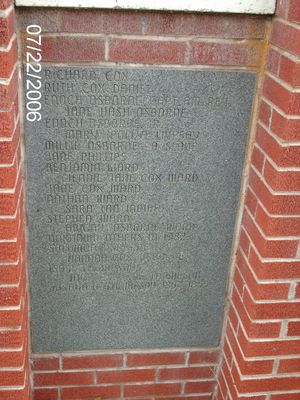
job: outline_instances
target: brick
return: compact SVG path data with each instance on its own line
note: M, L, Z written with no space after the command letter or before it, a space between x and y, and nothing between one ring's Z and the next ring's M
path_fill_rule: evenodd
M13 389L0 391L0 400L29 400L28 387L28 386L23 389Z
M23 177L19 176L13 193L5 192L0 193L0 215L5 216L14 216L17 210L18 202L19 204L20 195L22 188L22 178ZM10 248L12 245L9 244ZM0 257L1 259L1 254Z
M278 76L279 69L281 58L281 54L273 48L270 47L268 50L266 65L266 70L277 76Z
M105 354L101 355L97 355L75 356L63 356L63 369L67 370L78 369L96 369L109 368L118 367L122 366L123 358L122 354L112 354L110 355Z
M222 365L222 373L227 386L229 390L228 389L229 398L233 400L238 400L238 396L235 385L233 382L231 372L230 372L227 364L224 359L224 361Z
M187 382L185 385L185 392L186 394L197 393L208 393L213 392L215 386L215 382L213 381L200 381L198 382Z
M1 83L0 86L0 107L1 111L9 111L11 108L13 102L16 97L16 95L18 87L18 69L17 67L13 75L8 83Z
M7 141L0 141L0 163L5 164L12 164L14 160L17 148L18 148L19 144L19 123L16 128L15 132L11 140Z
M228 393L227 387L222 373L220 373L218 379L218 385L216 393L216 400L224 400L226 397Z
M54 372L50 373L34 373L34 384L36 387L41 386L59 386L80 385L84 385L93 384L93 372Z
M300 167L300 146L294 146L292 145L283 147L259 124L257 128L256 142L269 157L280 167Z
M59 360L58 356L44 357L35 356L31 361L31 369L34 371L41 371L58 370L59 368Z
M137 397L151 395L149 396L161 395L159 396L168 395L173 395L180 394L180 390L181 386L179 383L165 383L161 384L150 384L128 385L124 385L124 397Z
M246 65L251 66L257 65L259 57L259 48L247 43L242 42L240 43L233 42L223 43L209 42L205 41L201 42L192 42L190 52L190 64L221 65Z
M263 88L263 95L270 101L278 107L285 113L291 115L296 115L299 113L300 103L300 92L290 92L286 87L279 83L269 76L265 76Z
M288 4L290 0L278 0L276 5L276 9L275 11L277 16L279 16L285 19L287 18L288 8Z
M290 336L299 336L300 338L300 320L299 322L295 321L292 321L288 323L288 328L287 335Z
M61 36L44 36L42 39L42 44L43 62L50 62L63 63L68 62L95 62L104 60L104 40L100 38L86 37L77 37L65 36L59 35Z
M251 39L249 38L259 39L264 37L265 28L263 19L246 16L209 14L202 13L175 13L154 12L145 14L146 24L145 33L153 35L193 35L207 37L216 37L240 39Z
M230 364L231 366L233 359L233 353L229 345L228 339L226 335L224 339L223 352L223 359L227 359L226 360L229 366ZM229 322L227 322L226 329L228 328L229 324Z
M146 40L111 39L109 46L109 61L118 62L146 63L149 64L184 64L185 56L186 44L182 42L168 41Z
M271 37L271 41L274 45L279 47L284 50L288 51L296 55L300 55L300 30L295 27L296 26L289 25L280 20L275 20L273 24L272 34Z
M102 371L97 373L97 383L105 384L112 383L140 382L155 381L155 369L133 369L131 370L126 370L106 371Z
M242 219L242 224L244 228L247 232L250 238L262 257L277 258L294 258L296 255L298 247L298 240L277 240L265 239L262 234L257 225L250 216L246 209Z
M9 78L13 70L13 68L16 63L18 58L17 47L17 41L18 40L14 39L13 43L8 51L1 51L0 49L0 74L1 78Z
M22 326L17 329L13 330L1 331L0 329L0 348L20 349L24 344L26 342L25 337L26 339L27 329L27 322L24 313L23 318L23 322Z
M15 306L19 305L20 301L21 289L19 286L0 286L0 302L1 306Z
M295 298L300 299L300 283L298 282L296 286L295 294Z
M189 357L188 363L191 364L214 364L217 362L219 355L219 351L217 350L213 350L215 351L194 351L190 352Z
M0 16L0 46L7 46L9 43L15 31L15 14L13 8L9 13L8 15L4 16Z
M10 262L14 263L18 261L19 252L20 246L21 241L22 243L24 232L22 228L18 231L18 236L17 241L13 242L6 242L0 243L0 262L5 263L10 263Z
M83 33L124 34L142 34L143 32L142 18L144 18L145 13L126 10L97 10L97 13L93 10L77 10L66 9L59 14L61 18L61 31L71 33Z
M252 168L249 175L249 184L252 190L268 212L269 214L292 215L300 215L300 196L292 194L290 195L272 194L269 189L262 180L261 180Z
M271 130L281 139L287 141L299 141L300 139L300 116L299 119L289 119L280 114L275 110L274 109L272 113L271 124Z
M214 377L214 367L188 367L186 368L164 368L159 371L159 380L164 381L172 380L173 381L177 380L182 381L180 380L203 379L210 379Z
M7 328L14 328L17 326L21 326L24 315L23 316L24 310L24 309L23 305L19 305L19 308L15 310L0 310L0 316L1 326ZM24 294L24 287L23 289L22 288Z
M243 299L245 307L249 314L250 318L254 320L265 319L263 320L272 319L278 319L299 318L299 303L293 302L285 302L259 303L255 303L248 292L247 288L245 288Z
M17 158L15 158L13 163L11 166L1 167L1 164L0 167L0 189L13 189L16 183L16 180L18 171Z
M21 386L24 384L25 376L24 370L15 370L17 371L9 370L6 371L0 370L0 387L3 386Z
M228 316L228 322L229 320L234 331L235 332L236 332L239 324L239 321L235 312L231 304L229 309Z
M10 240L16 238L20 223L22 222L19 211L18 207L17 206L16 216L12 218L1 218L0 221L0 240ZM16 282L12 282L2 281L3 277L3 276L0 272L0 284L3 283L14 283ZM4 269L2 270L4 275L6 273Z
M240 320L241 320L242 325L246 331L249 338L253 339L260 338L278 338L280 332L281 326L281 322L265 322L261 323L253 321L251 321L243 303L236 289L234 287L232 295L232 303Z
M99 386L83 387L77 386L79 387L62 388L61 395L61 400L77 400L80 398L81 400L86 399L93 399L99 397L102 399L121 398L120 387L118 386Z
M256 392L258 387L261 392L270 391L298 390L300 382L300 377L293 377L291 376L283 378L280 377L268 378L248 379L240 380L237 370L233 367L232 372L235 383L238 389L239 393L243 393Z
M245 282L252 296L256 300L287 300L289 291L290 285L289 283L280 283L276 282L272 283L258 283L251 269L248 264L248 261L244 257L240 251L237 251L236 262L238 267L238 271L240 271Z
M233 282L235 287L239 293L240 297L241 296L243 295L243 291L245 284L245 283L242 277L238 268L236 268L234 273Z
M298 0L289 0L288 7L287 18L291 21L298 22L299 24L300 20L300 9Z
M239 245L242 249L245 254L248 255L250 247L250 241L247 234L246 234L244 229L241 229L241 231L239 241Z
M245 201L245 205L252 216L255 217L256 213L257 205L258 204L257 199L253 192L248 188L246 194Z
M299 340L283 340L279 339L273 340L267 340L259 342L249 342L242 329L239 329L238 336L238 341L245 357L257 357L261 358L265 357L295 355L299 354Z
M16 351L0 351L0 368L21 368L24 364L24 354L23 350L18 350Z
M280 78L289 84L294 87L299 87L300 85L300 63L299 61L295 61L287 57L283 56L282 56L280 65L279 76Z
M259 205L257 210L256 217L256 221L265 234L269 236L297 236L300 230L300 217L276 217L267 214L263 208Z
M262 172L264 164L265 158L264 154L255 146L254 146L252 154L251 163L259 172Z
M278 372L279 373L299 373L300 371L300 358L293 358L289 359L281 359L279 363Z
M166 353L163 352L159 353L135 353L127 354L127 366L131 367L138 366L163 365L171 365L184 364L185 360L184 353L179 353L173 352Z
M272 373L273 365L273 360L245 360L243 355L239 347L238 342L230 326L227 331L227 339L232 349L234 357L233 359L237 364L242 375L253 375L268 374Z
M259 279L295 279L300 278L300 261L298 260L281 261L281 260L270 262L261 262L255 249L251 246L249 256L249 263L254 272Z
M271 107L265 101L261 100L259 108L259 114L258 119L268 127L269 127L271 119Z
M275 191L279 192L290 191L300 191L300 171L279 171L271 164L267 161L265 165L264 172L264 177L269 186Z
M34 389L33 392L33 400L59 400L58 393L58 389L53 389L55 388L50 389L46 388L48 389Z
M18 27L20 32L26 32L27 25L41 25L43 34L48 33L64 32L61 28L62 10L54 8L30 8L24 7L20 10L17 6L16 10ZM80 11L78 8L77 10L78 14ZM94 15L96 13L93 11Z
M0 137L11 137L14 130L15 124L14 112L14 108L12 107L10 111L6 111L2 112L0 109Z

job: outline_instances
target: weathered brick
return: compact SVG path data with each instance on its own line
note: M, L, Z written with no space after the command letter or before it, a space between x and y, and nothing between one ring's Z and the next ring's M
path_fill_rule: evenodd
M213 350L215 351L191 351L189 355L189 361L188 359L189 364L212 364L216 363L219 355L219 351L217 350Z
M34 356L31 361L31 367L33 371L43 371L58 370L59 368L59 360L58 356L50 356L44 357L40 356Z
M300 140L300 117L299 115L299 119L289 119L276 111L277 110L273 110L272 114L271 123L271 129L277 136L283 140L287 141L291 141L291 142Z
M143 32L142 18L144 17L144 13L140 12L125 10L97 10L97 12L91 10L65 9L59 14L61 19L61 32L82 33L100 33L107 34L111 33L116 34L142 34Z
M280 20L274 20L271 38L271 43L279 47L284 50L288 51L296 55L300 55L300 28L296 28L295 26L289 25Z
M11 9L11 11L5 16L0 16L0 46L7 46L9 43L15 31L15 14L13 9Z
M240 42L242 43L230 42L219 43L215 42L199 41L191 43L190 56L190 64L223 65L247 65L252 66L257 65L259 57L259 48L249 43Z
M44 36L42 39L42 46L43 62L50 62L63 63L70 62L81 62L104 61L104 39L88 37L77 37L58 35L60 36Z
M193 35L207 37L216 37L240 39L250 39L252 38L259 39L264 37L265 25L263 18L254 18L251 16L229 15L224 15L200 13L175 13L154 12L150 13L145 13L145 18L146 22L145 33L153 35Z
M281 79L289 84L294 87L299 87L300 85L300 62L298 59L297 61L287 57L283 56L282 56L280 64L279 76Z
M1 78L9 78L17 61L18 54L17 53L17 41L18 40L14 39L13 43L8 51L1 51L0 49L0 74Z
M300 92L290 92L286 87L279 83L269 76L266 75L263 88L263 95L278 107L285 113L291 115L297 115L299 111L300 105Z
M148 40L110 39L109 48L109 61L120 62L127 62L154 64L184 64L185 56L186 44L183 42L170 41Z

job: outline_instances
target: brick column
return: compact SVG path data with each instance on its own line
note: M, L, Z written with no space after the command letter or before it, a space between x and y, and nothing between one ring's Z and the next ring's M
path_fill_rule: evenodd
M273 20L263 86L259 106L259 112L249 174L238 247L237 251L229 311L226 323L222 363L219 372L219 385L216 399L286 400L300 399L300 192L300 15L300 0L280 0L278 4L277 16Z
M15 30L15 18L14 7L11 0L0 0L0 400L25 400L29 398L28 381L28 336L25 256L23 210L23 181L20 133L20 122L18 106L19 74L18 64L17 41Z

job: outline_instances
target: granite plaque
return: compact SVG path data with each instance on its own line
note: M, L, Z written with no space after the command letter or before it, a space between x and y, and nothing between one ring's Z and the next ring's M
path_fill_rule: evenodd
M164 69L160 68L127 68L75 67L44 67L42 93L42 121L26 123L26 140L28 184L29 230L33 352L48 352L114 348L144 348L216 346L219 341L230 252L255 79L255 74L248 72Z

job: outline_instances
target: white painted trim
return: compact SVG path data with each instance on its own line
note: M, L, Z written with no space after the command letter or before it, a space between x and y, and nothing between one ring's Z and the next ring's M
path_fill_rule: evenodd
M116 8L123 9L136 9L159 10L196 11L199 12L218 12L239 13L262 14L273 14L275 10L275 6L276 0L16 0L16 6L23 6L50 7L94 8L112 9Z

